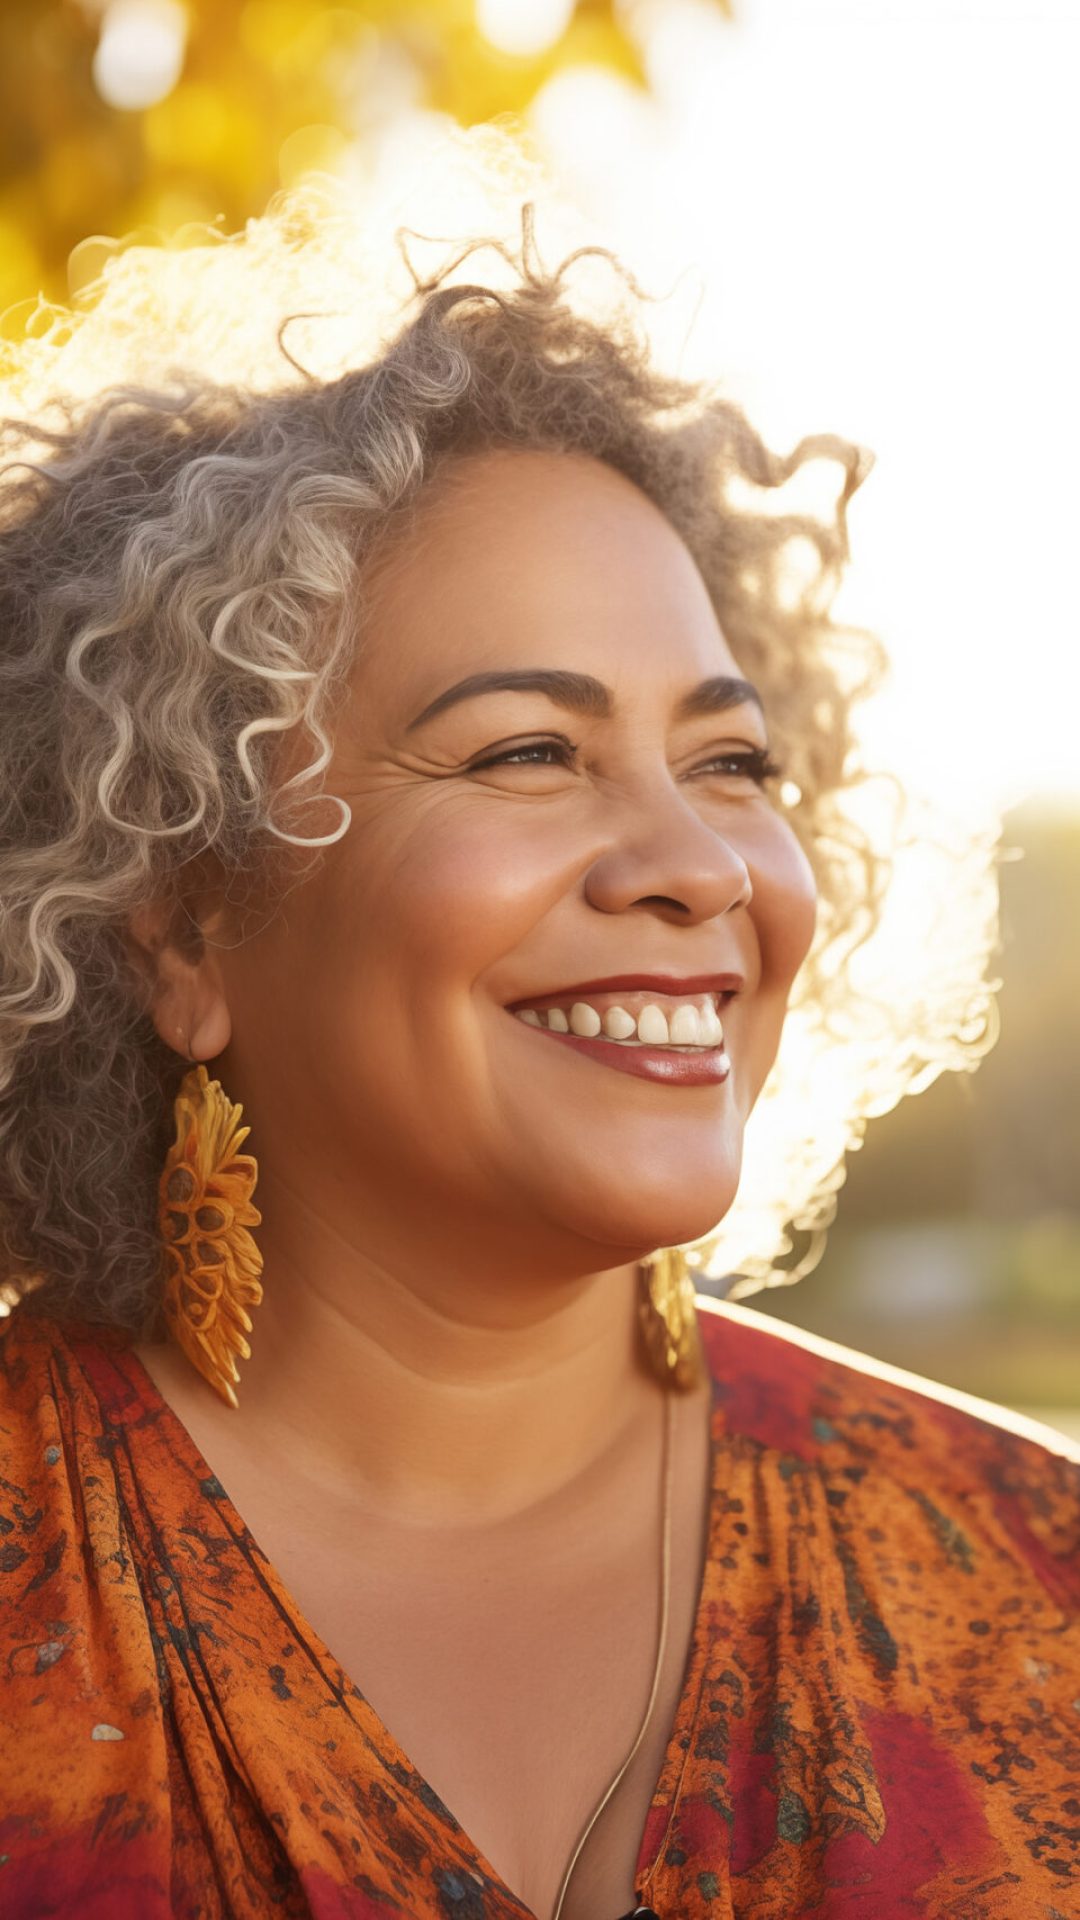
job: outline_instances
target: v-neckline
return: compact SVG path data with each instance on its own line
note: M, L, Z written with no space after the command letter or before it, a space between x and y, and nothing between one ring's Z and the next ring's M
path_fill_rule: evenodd
M114 1363L137 1370L134 1383L143 1407L155 1415L172 1437L176 1454L200 1481L210 1476L215 1484L214 1509L251 1542L262 1564L265 1578L279 1593L304 1640L319 1659L341 1674L343 1681L364 1702L391 1770L401 1769L414 1782L428 1812L436 1815L456 1853L481 1874L494 1895L520 1920L538 1920L538 1916L508 1884L476 1844L441 1795L427 1782L369 1699L360 1682L344 1666L302 1610L190 1432L132 1347L121 1346L113 1353ZM651 1792L633 1870L635 1902L643 1900L660 1859L678 1796L678 1785L689 1756L689 1737L703 1680L702 1663L708 1653L710 1566L720 1514L720 1445L724 1421L714 1375L708 1360L708 1341L703 1338L709 1375L709 1464L706 1542L677 1707L665 1747L659 1774ZM662 1827L655 1817L665 1809L664 1782L670 1782ZM618 1920L618 1916L601 1916L599 1920Z

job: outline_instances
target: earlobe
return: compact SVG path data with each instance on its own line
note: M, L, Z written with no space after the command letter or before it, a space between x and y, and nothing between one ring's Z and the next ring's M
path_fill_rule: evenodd
M212 1060L227 1047L231 1034L231 1021L217 954L207 948L197 960L189 959L172 945L162 949L158 959L158 989L151 1015L160 1037L190 1060Z
M197 970L171 947L161 947L154 956L146 1009L160 1038L173 1049L191 1058L191 1041L198 991Z
M196 1060L214 1060L227 1046L231 1037L231 1019L223 991L219 992L206 1010L196 1016L187 1035L186 1049L187 1057Z
M187 1059L215 1057L227 1045L231 1034L231 1024L217 954L199 939L199 954L185 952L172 936L172 917L166 905L151 901L132 912L123 931L124 944L131 962L139 1001L164 1043Z

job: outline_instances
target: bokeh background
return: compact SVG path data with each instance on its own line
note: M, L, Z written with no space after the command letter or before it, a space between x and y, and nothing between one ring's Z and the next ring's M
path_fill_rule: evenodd
M391 177L417 164L434 129L512 116L568 197L654 292L675 291L655 324L679 329L679 371L719 376L776 447L830 429L874 448L879 464L850 511L854 565L837 611L882 633L895 668L864 729L875 750L977 827L1001 823L1000 1040L975 1074L949 1074L872 1124L850 1167L824 1260L805 1281L756 1293L746 1305L1080 1434L1080 637L1076 587L1080 305L1074 259L1080 132L1074 101L1080 28L1074 0L394 0L1 0L0 38L0 346L91 285L120 236L167 237L190 222L230 232L312 171Z

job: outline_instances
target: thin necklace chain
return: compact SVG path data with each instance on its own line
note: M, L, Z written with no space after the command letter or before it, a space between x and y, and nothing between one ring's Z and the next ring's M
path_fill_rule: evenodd
M663 1431L663 1485L661 1535L660 1614L655 1662L650 1692L643 1719L631 1748L585 1826L571 1857L562 1881L552 1920L560 1920L567 1889L575 1866L598 1819L622 1780L639 1749L649 1725L658 1694L666 1647L670 1599L672 1483L673 1479L672 1444L673 1404L677 1390L668 1387L665 1392Z

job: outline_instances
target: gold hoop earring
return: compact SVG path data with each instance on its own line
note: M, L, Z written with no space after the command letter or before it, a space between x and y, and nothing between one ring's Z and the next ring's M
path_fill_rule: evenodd
M653 1372L663 1384L685 1392L703 1383L706 1376L706 1366L695 1302L694 1286L684 1254L678 1248L660 1249L641 1263L638 1311L647 1356Z
M262 1302L262 1256L248 1228L260 1224L262 1215L250 1200L259 1173L255 1157L237 1151L251 1129L239 1125L243 1107L228 1100L218 1080L210 1080L201 1062L186 1073L173 1103L176 1133L159 1181L158 1214L166 1271L163 1305L170 1336L223 1400L237 1410L238 1357L249 1359L251 1350L245 1335L253 1329L248 1309Z

